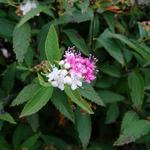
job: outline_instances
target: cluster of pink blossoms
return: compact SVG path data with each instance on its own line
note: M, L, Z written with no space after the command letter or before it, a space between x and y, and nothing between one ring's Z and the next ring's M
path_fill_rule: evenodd
M48 75L47 73L48 80L51 84L52 86L57 87L62 90L64 90L65 85L70 85L72 90L74 90L82 86L82 82L86 82L89 83L96 78L96 72L97 74L96 65L97 59L90 55L90 57L88 58L81 55L81 53L76 53L74 49L74 47L70 48L67 48L69 49L65 52L64 59L59 62L60 68L60 69L54 66L52 66L52 69Z
M72 48L68 48L68 49L65 54L65 62L69 63L71 67L70 68L70 72L78 75L82 76L83 79L88 83L89 83L96 78L96 65L97 59L91 56L89 58L83 57L82 58L81 53L75 53L74 49Z

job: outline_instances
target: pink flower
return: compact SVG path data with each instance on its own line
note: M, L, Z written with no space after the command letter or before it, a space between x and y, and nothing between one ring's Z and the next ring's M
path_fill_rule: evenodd
M76 53L74 49L74 47L70 48L69 47L65 54L64 56L65 58L65 62L69 64L70 64L70 73L73 73L78 75L80 74L84 80L88 83L89 83L96 78L96 65L97 59L92 56L91 54L89 58L88 58L81 56L81 53Z

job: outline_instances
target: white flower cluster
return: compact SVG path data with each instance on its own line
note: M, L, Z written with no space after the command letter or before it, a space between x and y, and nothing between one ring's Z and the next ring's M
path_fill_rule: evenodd
M21 10L23 15L25 15L31 10L37 8L37 3L33 1L29 0L27 0L20 5L20 10ZM39 16L39 14L36 15Z
M65 63L65 61L61 60L59 63L59 65L63 68L59 69L57 67L53 66L52 65L52 69L50 73L46 75L48 77L48 81L50 82L53 87L57 87L61 90L64 90L66 84L67 85L71 86L72 91L73 90L77 89L77 88L82 86L82 76L79 74L74 74L74 73L69 71L68 69L70 68L70 64L69 63Z

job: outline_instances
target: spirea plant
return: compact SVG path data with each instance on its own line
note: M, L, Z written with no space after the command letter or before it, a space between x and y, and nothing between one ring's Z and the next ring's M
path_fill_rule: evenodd
M116 1L108 0L0 0L0 85L0 150L149 150L150 148L150 89L150 26L149 13L150 7L148 1L140 1L120 0Z

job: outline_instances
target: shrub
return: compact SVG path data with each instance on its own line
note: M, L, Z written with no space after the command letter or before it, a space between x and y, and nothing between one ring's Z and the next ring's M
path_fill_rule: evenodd
M0 97L0 150L7 150L13 149L18 150L53 150L57 149L64 150L75 150L79 149L98 150L113 150L117 149L130 150L150 150L150 120L149 116L150 88L150 54L149 41L150 37L149 6L148 1L140 1L134 2L121 0L117 1L107 0L44 0L35 1L27 0L23 2L20 0L0 0L0 64L1 68ZM67 60L67 55L76 59L74 63Z

